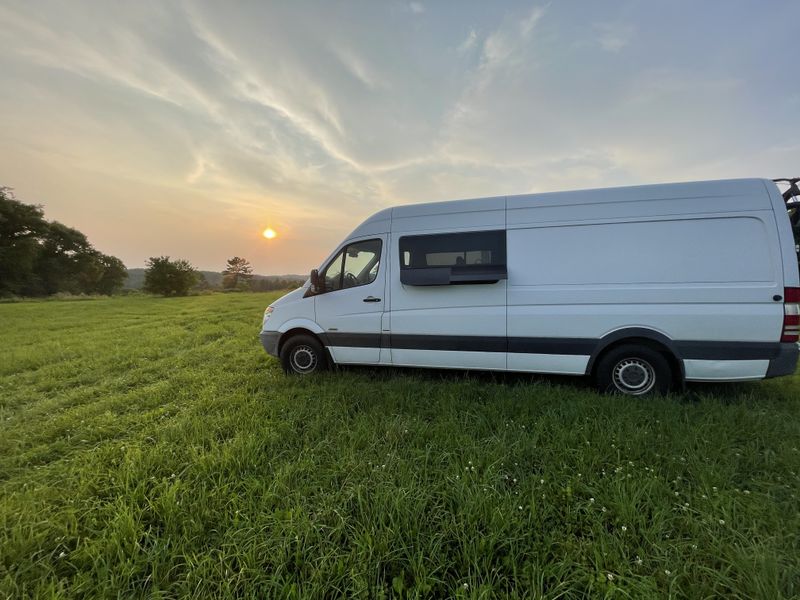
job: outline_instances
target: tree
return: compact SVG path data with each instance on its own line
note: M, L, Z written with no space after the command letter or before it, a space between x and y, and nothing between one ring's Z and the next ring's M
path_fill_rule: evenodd
M185 296L198 280L199 276L198 272L187 260L181 259L173 261L167 256L149 258L146 264L145 278L143 289L148 292L165 296Z
M96 284L96 292L100 294L111 295L122 288L127 277L127 269L121 260L115 257L99 253L98 260L103 269L102 274L99 280Z
M243 258L236 256L227 261L227 265L223 273L223 288L228 289L238 289L241 281L244 288L249 287L249 283L252 278L252 268L249 262Z
M37 271L41 281L41 291L48 295L60 292L66 292L75 294L90 292L94 282L101 274L95 260L97 252L93 249L85 235L79 231L57 222L53 222L49 224L47 233L42 240L37 266Z
M38 286L38 276L35 269L40 249L39 241L48 228L41 207L25 204L15 199L12 190L6 187L0 187L0 294L20 294L27 290Z
M10 294L32 296L53 294L58 292L111 294L121 286L127 273L120 259L102 254L93 248L84 234L77 230L57 222L46 222L41 207L25 204L15 199L10 188L0 187L0 295Z

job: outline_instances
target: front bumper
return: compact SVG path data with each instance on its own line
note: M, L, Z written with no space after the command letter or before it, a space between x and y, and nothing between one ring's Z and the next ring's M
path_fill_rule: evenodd
M262 331L259 336L263 347L267 353L274 357L278 357L278 347L280 335L280 332L276 332L268 331L269 332Z
M769 360L769 366L765 378L770 378L782 376L793 375L797 368L798 359L800 356L800 346L796 343L781 343L777 356Z

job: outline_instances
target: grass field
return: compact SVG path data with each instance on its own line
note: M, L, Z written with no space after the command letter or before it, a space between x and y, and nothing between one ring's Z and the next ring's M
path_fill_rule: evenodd
M259 346L257 334L263 309L275 295L241 294L168 299L142 298L0 304L0 597L257 597L261 598L590 597L782 598L800 596L800 377L750 384L691 388L688 394L656 401L598 396L581 380L396 370L348 369L307 379L287 378Z

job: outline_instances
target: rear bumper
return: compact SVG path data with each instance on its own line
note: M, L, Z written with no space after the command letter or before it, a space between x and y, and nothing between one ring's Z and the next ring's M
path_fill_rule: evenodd
M263 347L267 353L274 357L278 357L278 345L280 336L280 332L266 332L262 331L259 336Z
M769 360L769 366L765 378L770 378L790 375L794 374L797 368L798 359L800 356L800 346L796 343L781 343L776 357Z

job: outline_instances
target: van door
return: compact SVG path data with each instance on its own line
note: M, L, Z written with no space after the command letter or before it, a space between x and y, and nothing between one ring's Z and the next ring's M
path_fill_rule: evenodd
M506 235L502 226L488 230L446 231L439 233L427 231L421 234L415 232L392 234L392 262L399 266L399 276L392 275L390 285L392 300L390 315L391 337L391 361L394 365L443 368L502 370L506 368Z
M320 272L320 279L325 282L325 291L315 297L316 322L324 329L328 349L336 363L367 364L379 364L381 341L381 323L385 302L386 259L382 256L386 236L376 236L366 239L348 242Z

